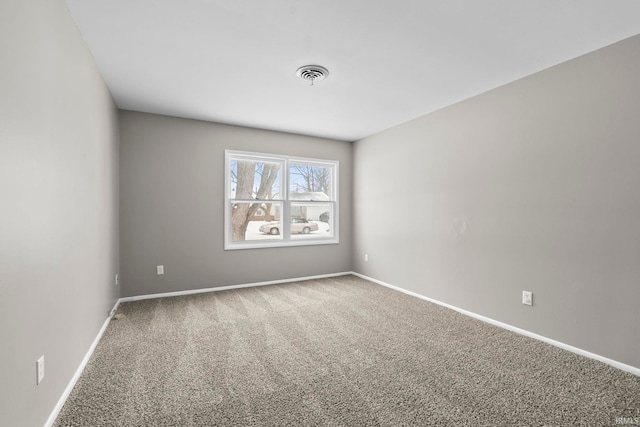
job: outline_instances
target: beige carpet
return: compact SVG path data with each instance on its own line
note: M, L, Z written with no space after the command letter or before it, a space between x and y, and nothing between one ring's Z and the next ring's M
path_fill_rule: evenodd
M282 426L286 425L329 426L516 426L520 425L557 426L613 426L640 418L640 378L600 363L490 325L424 301L351 276L125 303L117 311L125 317L111 322L85 370L58 417L55 426Z

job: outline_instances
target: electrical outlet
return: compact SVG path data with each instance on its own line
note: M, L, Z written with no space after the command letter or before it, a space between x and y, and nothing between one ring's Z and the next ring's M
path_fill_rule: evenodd
M368 254L365 254L364 257L364 261L366 262L370 261L369 260Z
M117 272L115 275L115 285L117 286L119 283L119 276Z
M522 304L532 306L533 298L533 293L529 291L522 291Z
M157 268L157 275L163 275L164 273L164 266L162 265L158 265Z
M45 372L44 369L44 355L37 360L36 365L37 385L39 385L43 380Z

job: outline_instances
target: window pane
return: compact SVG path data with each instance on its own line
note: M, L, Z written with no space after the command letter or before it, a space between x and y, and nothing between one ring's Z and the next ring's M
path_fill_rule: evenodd
M307 239L330 238L334 237L333 226L333 203L292 203L290 208L291 216L291 226L290 231L292 240Z
M278 200L282 199L281 180L281 163L242 159L231 159L230 163L229 196L232 199L245 200Z
M332 187L333 171L333 167L329 166L321 166L295 163L289 165L289 195L291 200L322 201L328 201L333 200Z
M238 202L236 203L231 203L231 238L232 242L267 240L282 240L282 235L280 223L282 209L282 203L254 203Z

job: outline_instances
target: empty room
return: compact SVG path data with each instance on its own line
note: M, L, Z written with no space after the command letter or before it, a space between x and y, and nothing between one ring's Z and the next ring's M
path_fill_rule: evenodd
M0 427L193 426L567 426L640 425L640 4L635 0L409 0L405 1L209 0L0 0Z

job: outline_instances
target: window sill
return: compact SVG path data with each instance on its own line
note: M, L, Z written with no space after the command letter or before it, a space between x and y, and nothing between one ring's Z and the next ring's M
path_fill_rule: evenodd
M253 249L286 247L299 246L313 246L335 244L339 244L339 239L335 238L329 239L308 239L297 241L298 240L280 241L262 241L238 242L226 245L225 245L224 251L230 250Z

